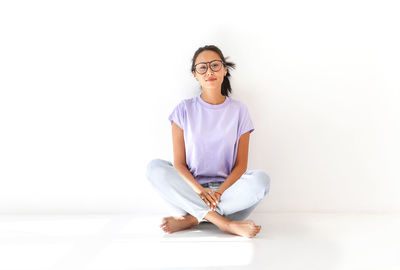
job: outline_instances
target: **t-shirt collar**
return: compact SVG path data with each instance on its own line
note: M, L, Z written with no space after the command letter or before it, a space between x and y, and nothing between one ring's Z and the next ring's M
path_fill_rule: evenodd
M224 107L228 105L230 101L230 99L227 95L224 102L220 104L215 105L208 103L201 98L200 96L201 95L197 96L197 101L203 106L207 108L214 109L219 109Z

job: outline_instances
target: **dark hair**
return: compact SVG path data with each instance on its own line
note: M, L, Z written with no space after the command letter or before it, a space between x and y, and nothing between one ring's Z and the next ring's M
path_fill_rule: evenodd
M220 49L214 45L206 45L206 46L198 48L193 57L192 60L191 72L195 72L195 67L194 67L197 56L202 52L206 50L210 50L216 52L220 57L224 64L224 67L227 67L227 72L222 83L221 88L221 94L225 96L229 96L229 95L232 91L229 79L230 75L230 69L234 69L236 65L234 64L236 63L226 61L227 57L225 58L222 53Z

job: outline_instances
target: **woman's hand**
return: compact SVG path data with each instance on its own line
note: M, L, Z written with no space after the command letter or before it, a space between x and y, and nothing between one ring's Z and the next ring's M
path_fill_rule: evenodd
M217 194L214 190L214 194L217 199L217 200L219 204L221 196L218 192Z
M216 207L220 200L219 195L215 193L214 192L212 189L206 188L204 188L200 190L200 193L198 193L199 197L214 211L215 211Z

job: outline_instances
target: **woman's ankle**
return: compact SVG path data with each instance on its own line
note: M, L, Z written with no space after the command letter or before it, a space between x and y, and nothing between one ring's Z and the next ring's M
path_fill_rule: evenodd
M198 225L199 223L196 217L193 216L189 214L182 217L185 217L183 218L190 220L194 226Z
M232 221L223 216L222 216L216 212L212 211L211 211L206 214L205 219L209 221L215 225L222 231L226 232L228 229Z

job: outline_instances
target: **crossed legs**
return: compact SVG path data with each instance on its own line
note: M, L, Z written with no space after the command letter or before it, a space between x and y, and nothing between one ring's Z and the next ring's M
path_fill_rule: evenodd
M147 171L147 177L150 182L160 193L163 198L171 205L177 209L181 209L181 213L187 214L176 216L171 216L163 218L160 226L166 233L171 233L189 228L198 224L204 219L216 225L222 231L233 234L248 237L253 237L260 231L261 227L257 225L251 220L240 220L246 218L259 202L265 197L269 190L269 177L263 172L259 170L248 171L237 181L229 189L225 191L217 207L216 211L212 211L194 192L174 168L170 162L160 159L154 159L148 164ZM235 218L239 220L231 220Z

